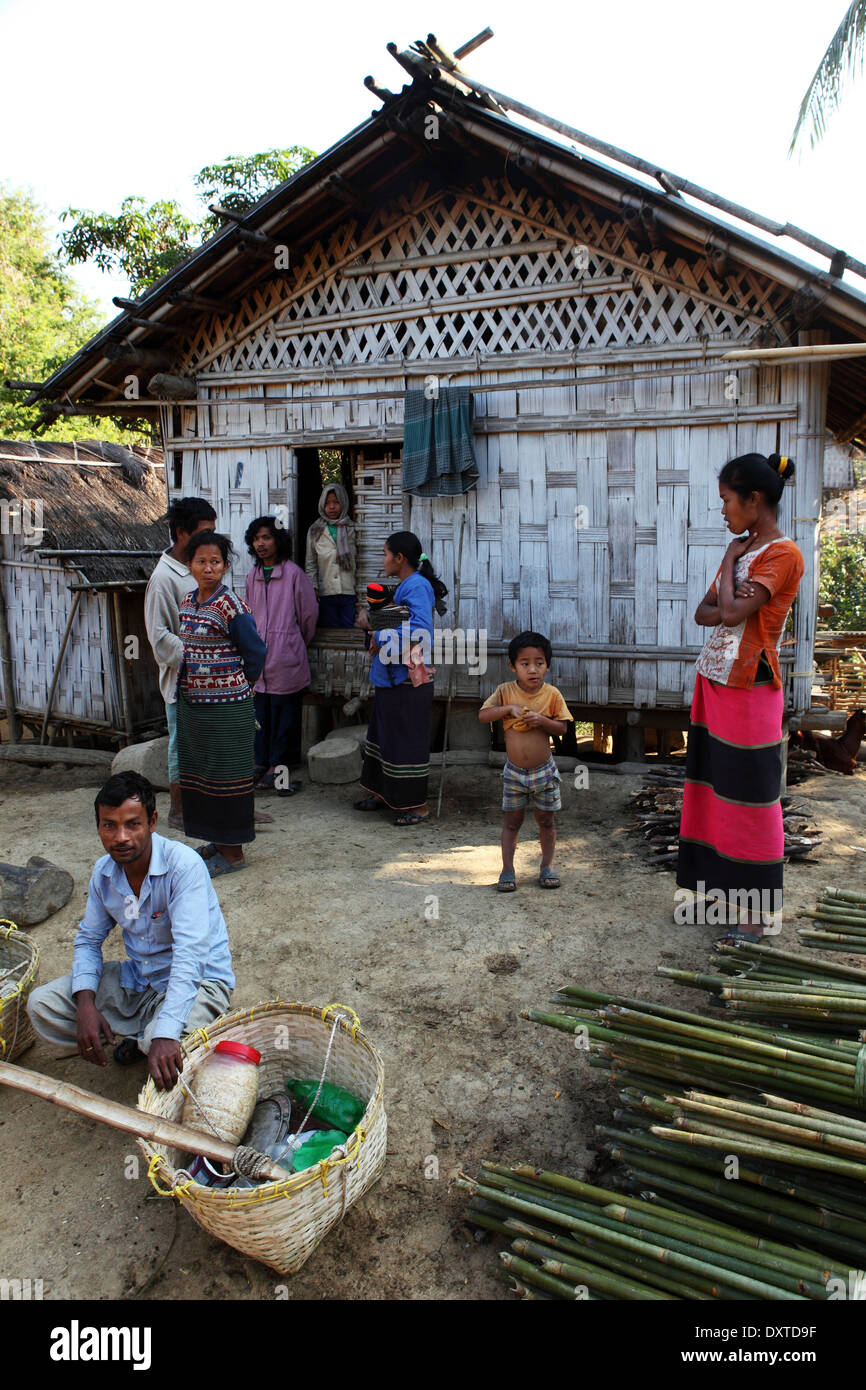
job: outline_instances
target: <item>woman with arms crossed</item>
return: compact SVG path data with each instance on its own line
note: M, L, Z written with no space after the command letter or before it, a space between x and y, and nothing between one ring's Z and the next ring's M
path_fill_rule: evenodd
M777 512L784 485L794 477L794 460L777 455L746 454L729 461L718 476L723 518L735 537L728 546L716 579L695 612L695 622L712 629L699 656L689 730L678 864L675 920L692 922L696 897L728 905L719 920L734 924L725 941L759 940L766 920L781 912L784 844L781 804L783 690L778 653L786 617L796 596L805 565L799 549L778 527Z

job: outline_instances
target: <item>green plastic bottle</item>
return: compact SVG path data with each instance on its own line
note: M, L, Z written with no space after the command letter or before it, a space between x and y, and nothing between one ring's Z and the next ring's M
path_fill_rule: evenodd
M312 1137L302 1144L292 1157L293 1172L300 1172L314 1165L327 1158L336 1147L346 1143L347 1135L341 1131L331 1129L320 1131L314 1131Z
M315 1117L349 1134L355 1129L363 1114L366 1107L365 1103L338 1086L326 1082L322 1085L319 1098L312 1112ZM308 1106L315 1096L320 1082L292 1079L287 1082L287 1090Z

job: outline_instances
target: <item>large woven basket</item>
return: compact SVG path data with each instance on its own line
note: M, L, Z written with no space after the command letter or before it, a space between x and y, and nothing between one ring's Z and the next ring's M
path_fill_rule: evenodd
M142 1139L138 1141L149 1160L148 1175L157 1191L174 1194L200 1225L238 1250L286 1275L296 1273L326 1234L381 1173L384 1166L387 1134L383 1097L384 1073L381 1057L361 1031L357 1015L340 1004L321 1008L276 1000L225 1016L184 1040L184 1081L189 1084L196 1068L221 1039L238 1039L262 1053L258 1073L258 1094L260 1098L282 1089L290 1078L319 1080L333 1032L333 1041L325 1079L367 1101L363 1117L346 1144L326 1160L280 1183L268 1183L252 1188L216 1189L196 1183L184 1169L189 1156ZM180 1122L185 1098L179 1086L160 1093L151 1078L139 1095L139 1108Z
M10 1063L37 1040L26 1007L27 999L38 975L39 950L32 938L17 929L16 925L8 919L0 919L0 1059Z

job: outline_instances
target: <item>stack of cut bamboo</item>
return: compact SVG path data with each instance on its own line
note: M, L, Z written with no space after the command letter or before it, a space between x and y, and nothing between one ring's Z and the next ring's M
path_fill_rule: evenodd
M465 1218L476 1226L505 1235L512 1245L499 1256L518 1293L527 1298L654 1300L823 1300L837 1296L838 1287L848 1288L851 1259L844 1254L838 1263L817 1252L797 1249L666 1199L628 1196L524 1165L511 1168L484 1162L477 1180L462 1179L459 1184L472 1194Z
M813 919L815 926L798 930L799 939L813 948L838 951L854 954L866 954L866 891L848 890L827 886L817 903L815 911L803 910L797 915Z
M796 1024L800 1028L828 1031L850 1032L854 1028L866 1028L866 971L774 948L756 942L720 947L720 954L710 958L716 973L700 973L660 967L658 973L686 985L709 991L724 1003L729 1010L760 1018L776 1025ZM843 1051L856 1054L859 1045L853 1041L837 1040L825 1046L829 1056Z

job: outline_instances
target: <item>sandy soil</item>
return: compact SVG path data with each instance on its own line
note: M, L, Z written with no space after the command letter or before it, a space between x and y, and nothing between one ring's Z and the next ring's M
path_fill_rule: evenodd
M536 887L538 845L527 828L518 853L519 892L498 896L499 775L491 768L450 769L441 821L419 829L398 831L383 818L352 813L352 788L306 788L296 799L262 801L275 817L250 848L250 870L218 882L236 964L238 1007L275 995L322 1005L335 999L352 1005L384 1057L390 1153L383 1178L347 1215L290 1283L290 1298L477 1299L506 1296L492 1246L477 1244L459 1218L465 1202L451 1180L461 1169L473 1174L480 1159L535 1162L579 1176L592 1158L593 1125L603 1119L610 1099L604 1083L563 1036L519 1019L521 1007L543 1005L552 989L568 980L700 1007L699 998L653 975L660 961L696 969L706 965L713 930L672 925L673 877L643 864L623 804L640 779L592 770L587 790L576 790L564 774L558 860L563 889L548 893ZM273 1299L279 1276L200 1230L171 1200L155 1198L141 1166L138 1179L125 1176L136 1150L127 1137L30 1097L0 1089L0 1277L43 1279L45 1299L136 1297ZM0 860L18 863L39 852L72 871L77 886L69 905L32 931L41 948L41 981L66 973L92 863L102 850L94 829L92 797L101 777L88 771L11 769L0 772ZM815 776L794 791L810 804L825 838L821 859L790 867L786 884L788 909L811 905L821 884L866 884L866 857L849 846L863 842L866 780ZM58 1075L134 1105L144 1068L95 1070L77 1058L60 1061L40 1042L21 1058L25 1066ZM778 941L796 946L795 923L788 921ZM108 942L107 957L123 957L119 932ZM430 894L438 897L438 920L424 917ZM158 812L167 816L167 795L159 795Z

